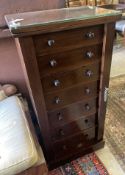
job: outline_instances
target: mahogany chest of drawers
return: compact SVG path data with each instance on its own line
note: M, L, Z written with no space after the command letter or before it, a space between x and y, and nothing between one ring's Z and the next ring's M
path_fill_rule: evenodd
M89 150L99 148L99 142L102 147L103 143L103 136L107 97L109 78L114 32L115 21L119 19L121 15L117 12L96 8L91 9L88 7L82 7L73 9L68 9L52 10L48 11L10 15L6 16L6 20L13 35L15 35L17 47L20 57L30 95L41 131L44 151L49 167L52 167L61 162L66 161L84 154ZM88 15L87 19L84 17L83 12ZM12 19L17 19L17 21L12 21Z

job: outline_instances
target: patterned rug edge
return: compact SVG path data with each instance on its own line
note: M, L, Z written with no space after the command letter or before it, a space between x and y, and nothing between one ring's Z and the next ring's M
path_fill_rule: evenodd
M71 162L59 167L60 168L55 169L50 172L49 171L49 175L110 175L105 166L96 154L95 152L88 154L75 160L71 161Z

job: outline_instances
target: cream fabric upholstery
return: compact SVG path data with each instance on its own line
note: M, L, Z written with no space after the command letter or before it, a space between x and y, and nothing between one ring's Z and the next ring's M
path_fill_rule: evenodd
M27 122L24 110L21 102L18 97L14 96L12 96L0 101L0 175L13 175L23 171L24 170L36 164L39 159L39 155L38 155L34 141L34 140L30 131L28 122Z
M7 97L2 89L1 91L0 89L0 101L1 101L6 98L7 98Z
M118 31L122 32L124 36L125 30L125 20L121 20L117 22L116 23L115 29Z

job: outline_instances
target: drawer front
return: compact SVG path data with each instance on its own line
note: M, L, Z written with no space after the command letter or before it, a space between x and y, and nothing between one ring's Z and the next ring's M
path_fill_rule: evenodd
M44 77L41 81L42 81L43 89L45 93L52 92L64 89L69 87L76 86L78 84L86 83L92 81L97 80L99 79L100 71L100 65L99 63L95 63L90 65L84 66L82 67L73 71L66 72L62 73L59 74L59 73L49 76Z
M37 57L39 69L41 76L42 77L55 73L59 72L63 72L68 70L72 70L76 68L81 67L81 65L85 65L93 63L99 59L101 59L102 51L102 46L101 44L99 45L95 45L91 47L86 47L71 51L64 52L56 54L47 55L45 56Z
M89 98L96 97L98 93L98 81L93 82L88 84L85 84L80 86L71 88L63 91L53 93L45 95L45 99L47 110L49 111L58 109L70 104L78 102Z
M83 149L85 149L89 146L93 144L95 139L95 128L91 128L86 131L71 137L69 139L65 139L64 141L57 142L53 145L56 158L61 157L79 152Z
M51 112L48 112L48 116L50 125L52 127L62 126L63 125L71 122L75 120L77 120L82 117L88 116L96 113L97 112L97 108L98 104L97 105L98 99L94 98L96 99L86 100L88 101L81 101L83 102L73 104L68 106L68 107L61 109Z
M55 53L66 50L70 50L74 48L78 48L80 47L87 46L95 44L102 43L103 37L103 25L98 25L100 26L94 26L79 29L75 29L66 31L53 33L41 35L35 36L33 37L35 48L36 46L36 54L39 55L44 55L48 54Z
M81 132L83 132L83 130L84 130L95 127L96 115L92 115L92 116L85 117L78 120L76 120L73 122L71 122L71 123L60 127L54 128L51 127L51 136L53 141L56 141L62 139L66 139L66 137L68 137L74 134Z

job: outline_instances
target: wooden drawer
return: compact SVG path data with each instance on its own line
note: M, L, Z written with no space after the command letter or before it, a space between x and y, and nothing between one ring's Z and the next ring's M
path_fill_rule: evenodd
M41 75L41 77L47 76L47 75L59 72L63 72L68 70L72 70L79 67L89 64L93 63L99 59L101 59L102 51L102 44L98 45L95 45L90 47L85 47L71 51L64 52L56 54L47 55L39 57L37 57L38 61L39 70Z
M66 90L62 91L49 94L45 95L45 97L46 107L48 111L59 109L67 105L81 101L84 99L85 100L89 98L96 97L97 95L99 90L98 89L98 81L94 81L94 82L87 84L82 85L77 87L70 88Z
M42 81L43 89L45 93L53 92L56 91L64 89L70 87L75 86L79 84L85 83L99 79L100 71L100 65L99 63L95 63L93 64L87 65L73 71L66 72L62 73L59 74L59 73L49 76L44 77L41 81Z
M72 49L95 44L102 43L103 39L103 25L98 25L100 26L93 26L84 28L69 30L61 32L49 33L50 34L38 35L33 37L34 43L36 50L36 54L39 55L45 55L62 51L68 50L72 50Z
M90 146L90 145L94 143L95 139L95 128L90 128L92 129L89 129L81 133L77 134L76 135L62 141L56 142L53 146L55 154L56 158L61 157L63 158L63 156L72 154L78 152L80 152L80 150L85 149Z
M84 117L78 120L75 120L75 121L60 127L56 127L56 128L51 127L51 136L53 141L56 141L62 139L66 139L66 137L68 137L74 134L81 132L83 132L83 130L84 130L95 127L96 121L96 115L92 115L90 116Z
M96 113L97 111L98 104L96 103L98 102L96 98L95 99L91 99L86 101L84 101L70 105L68 107L61 109L51 112L48 112L49 124L50 122L51 127L55 127L64 125L65 124L69 123L75 120L77 120L82 117L88 116Z

